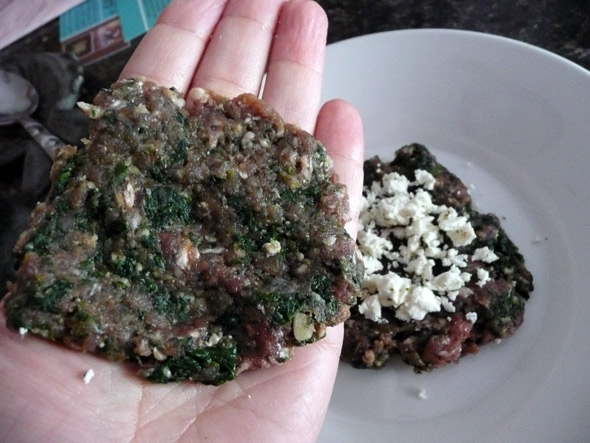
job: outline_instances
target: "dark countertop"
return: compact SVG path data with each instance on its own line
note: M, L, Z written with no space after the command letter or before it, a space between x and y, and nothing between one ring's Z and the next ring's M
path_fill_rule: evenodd
M392 30L415 28L444 28L468 30L500 35L529 43L556 53L590 70L590 0L419 0L317 0L327 12L330 19L329 43L364 34Z

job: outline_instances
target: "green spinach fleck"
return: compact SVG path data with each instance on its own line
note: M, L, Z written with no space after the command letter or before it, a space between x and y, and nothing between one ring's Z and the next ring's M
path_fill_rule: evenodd
M74 285L69 281L65 279L58 279L50 286L43 291L43 295L38 301L39 309L45 312L56 314L60 313L59 302L70 292Z
M113 181L115 184L122 183L127 175L129 171L129 169L127 165L123 162L119 162L115 167L113 173Z
M54 183L54 195L57 196L64 192L70 179L76 168L78 163L78 155L75 155L66 160L66 161L62 167Z
M48 252L48 249L51 242L51 238L53 231L55 228L55 223L52 218L43 225L37 228L36 232L25 246L25 251L33 251L40 255Z
M189 301L184 297L182 293L171 293L165 290L154 292L151 296L153 306L156 311L166 317L171 323L176 324L182 322L187 318L189 311Z
M256 295L252 300L255 305L260 309L265 311L272 312L271 317L273 325L287 325L291 323L295 313L302 310L304 306L304 301L294 293L263 292Z
M185 224L189 223L191 210L191 197L180 194L170 187L166 186L162 186L151 190L145 197L143 203L143 207L146 215L155 228L164 228L175 222Z
M152 381L162 383L186 380L187 377L205 384L220 385L226 381L235 378L238 360L237 347L235 343L223 341L213 347L197 348L192 347L190 340L186 340L183 347L183 352L180 356L170 358L160 365L154 368L147 378Z

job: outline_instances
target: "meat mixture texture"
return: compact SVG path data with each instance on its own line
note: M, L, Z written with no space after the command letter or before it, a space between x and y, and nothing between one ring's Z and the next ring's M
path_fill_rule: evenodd
M361 299L345 323L345 335L342 358L358 368L381 368L396 353L418 373L458 362L464 355L476 353L481 345L511 336L523 321L525 302L533 288L532 278L518 249L507 236L496 215L480 213L472 208L470 195L464 184L438 162L423 145L413 144L399 148L393 161L388 164L375 157L364 163L365 180L358 241L366 268Z
M28 331L79 350L100 354L116 361L128 360L139 366L138 374L154 382L190 380L207 384L220 384L244 371L287 361L295 348L322 338L327 327L345 321L359 294L364 267L357 258L356 245L343 227L350 217L346 188L338 182L324 147L308 133L283 121L275 111L253 95L245 94L231 100L202 89L192 89L186 102L176 91L140 79L120 81L97 95L93 104L79 104L94 122L84 148L65 147L59 154L52 169L52 188L46 201L37 205L29 226L15 246L19 267L4 302L8 326L14 330Z

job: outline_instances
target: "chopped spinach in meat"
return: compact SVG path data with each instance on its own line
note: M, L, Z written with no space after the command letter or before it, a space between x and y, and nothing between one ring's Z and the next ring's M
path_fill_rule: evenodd
M229 100L204 90L193 90L190 107L176 91L138 80L124 80L101 92L87 110L92 123L89 139L83 148L65 147L57 155L52 172L53 186L47 201L38 206L16 249L20 268L5 301L8 326L15 329L21 328L83 351L99 354L115 361L127 360L138 365L140 375L155 382L190 380L217 386L245 370L283 363L291 357L294 348L323 338L326 327L343 322L359 292L362 263L356 259L354 242L343 227L349 218L346 188L337 181L324 147L308 133L284 122L268 105L248 94Z

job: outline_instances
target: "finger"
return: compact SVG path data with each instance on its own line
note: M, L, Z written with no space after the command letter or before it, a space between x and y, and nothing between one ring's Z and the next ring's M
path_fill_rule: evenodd
M193 80L193 86L208 88L219 94L229 97L233 97L244 92L258 93L262 77L266 68L268 55L273 38L280 8L285 0L230 0L207 48Z
M183 93L187 91L197 66L206 47L208 41L225 7L228 0L174 0L164 10L151 30L146 34L122 71L119 78L127 78L143 76L163 86L174 87Z
M341 182L347 186L351 212L351 220L347 225L347 230L352 237L356 238L358 216L360 211L360 205L362 193L364 146L362 122L357 110L350 104L342 100L334 100L325 104L319 112L315 134L316 138L323 143L334 163L334 168L338 175Z
M328 22L324 10L314 1L292 1L285 4L282 9L269 61L268 74L262 98L276 109L286 121L297 124L312 133L319 108Z

